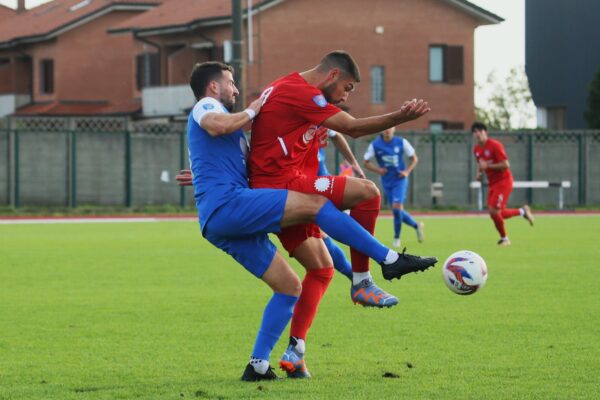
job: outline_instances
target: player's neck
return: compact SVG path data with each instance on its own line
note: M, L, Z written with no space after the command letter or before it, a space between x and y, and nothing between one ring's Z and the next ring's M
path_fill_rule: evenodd
M318 88L318 89L322 89L323 84L325 80L325 78L322 73L319 72L314 68L300 73L300 76L309 84Z

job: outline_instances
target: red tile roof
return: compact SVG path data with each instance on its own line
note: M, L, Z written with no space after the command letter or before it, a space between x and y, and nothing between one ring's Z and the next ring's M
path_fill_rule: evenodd
M69 116L74 115L86 116L91 115L126 115L135 114L141 111L141 105L138 101L124 104L111 104L107 102L78 102L74 101L64 102L56 101L47 103L36 103L24 106L18 109L14 114L19 116L36 115Z
M145 10L158 5L165 0L54 0L29 10L4 21L0 25L0 47L10 47L20 43L33 42L50 39L63 31L86 21L102 15L112 9L136 9Z
M163 30L186 30L193 29L204 22L213 21L223 19L223 23L228 23L232 13L231 0L180 0L176 1L168 1L153 9L125 21L109 30L114 33L133 30L138 31ZM285 0L253 0L253 6L258 11L262 8L278 4ZM246 0L242 0L242 4L244 11L247 4Z

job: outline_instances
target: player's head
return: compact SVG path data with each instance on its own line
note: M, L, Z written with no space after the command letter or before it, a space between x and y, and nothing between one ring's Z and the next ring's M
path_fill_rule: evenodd
M197 101L204 97L212 97L218 100L230 111L233 109L236 98L239 94L239 92L235 85L233 78L233 68L226 64L220 62L210 61L211 62L197 63L194 67L190 77L190 84Z
M336 104L346 101L350 92L354 91L356 83L360 82L360 72L358 67L351 55L344 51L336 50L324 56L316 68L318 72L325 76L322 91L326 99L329 103Z
M480 122L476 122L471 126L471 131L475 139L480 143L485 143L487 139L487 129L486 125Z
M390 141L393 137L395 132L395 127L391 127L383 131L382 135L384 140L386 141Z

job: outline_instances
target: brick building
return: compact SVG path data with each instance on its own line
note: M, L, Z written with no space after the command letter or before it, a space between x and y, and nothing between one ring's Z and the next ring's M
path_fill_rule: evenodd
M154 1L56 0L11 18L0 27L0 59L5 61L0 68L0 95L30 94L29 104L17 108L16 114L52 114L56 115L129 113L146 117L163 117L180 115L194 103L187 82L193 63L212 59L227 60L231 31L231 0L158 0ZM426 117L405 125L405 129L461 129L471 124L474 118L473 37L476 26L501 22L501 18L464 0L304 0L253 0L250 26L244 9L244 74L241 84L247 97L255 96L266 85L279 76L313 67L324 53L334 49L344 49L353 55L361 67L362 82L347 104L353 116L361 116L389 111L398 107L404 100L416 97L427 99L434 109Z

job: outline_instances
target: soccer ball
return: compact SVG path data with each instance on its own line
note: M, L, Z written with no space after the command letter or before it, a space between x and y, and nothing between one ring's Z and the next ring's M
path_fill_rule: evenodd
M443 277L444 281L450 290L460 295L470 295L481 289L487 281L488 273L486 264L482 257L472 251L462 250L451 254L443 264Z

